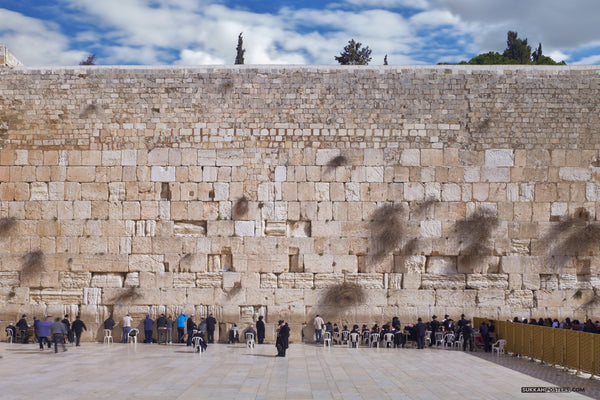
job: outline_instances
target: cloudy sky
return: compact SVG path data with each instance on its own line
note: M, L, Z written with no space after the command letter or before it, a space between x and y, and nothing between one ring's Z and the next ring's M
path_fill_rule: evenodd
M335 58L351 38L372 49L372 65L382 64L387 53L389 65L430 64L467 60L480 53L505 50L507 30L516 31L535 48L541 41L544 53L557 61L564 60L569 64L600 64L600 0L290 0L286 1L268 0L0 0L0 44L5 44L13 54L27 66L76 65L90 53L98 54L97 64L168 64L192 65L207 64L234 64L238 33L243 32L246 64L336 64Z

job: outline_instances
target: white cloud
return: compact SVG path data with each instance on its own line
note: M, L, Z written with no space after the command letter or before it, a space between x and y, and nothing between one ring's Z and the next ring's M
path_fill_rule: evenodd
M0 28L0 41L8 46L9 51L26 66L53 65L76 65L88 54L83 51L69 50L69 39L59 32L56 25L25 16L19 13L0 8L0 20L2 24Z
M424 9L428 8L428 0L345 0L345 2L356 6L372 7L383 8L396 8L401 7L417 9Z

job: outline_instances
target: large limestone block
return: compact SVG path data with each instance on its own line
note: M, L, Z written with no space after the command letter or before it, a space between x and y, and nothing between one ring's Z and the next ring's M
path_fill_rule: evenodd
M67 289L79 289L90 286L91 277L91 273L87 272L60 272L59 277L60 287Z
M35 303L58 304L78 304L82 303L83 297L83 289L55 289L46 288L44 289L30 289L29 297L31 302Z
M263 289L274 289L278 287L278 280L277 276L273 273L268 272L266 273L261 273L260 284L260 288Z
M164 256L160 255L151 255L133 254L129 256L129 271L160 272L164 272Z
M402 308L402 307L431 306L435 305L435 290L426 290L404 289L402 290L388 290L389 297L388 300L388 304L393 305L397 305Z
M453 307L476 308L477 290L449 290L439 289L435 291L436 296L436 300L435 305L438 307Z
M265 254L261 255L255 254L249 254L246 261L247 263L247 272L270 272L279 273L288 271L289 267L289 258L287 254Z
M332 263L335 273L358 273L358 258L354 255L334 255L333 258L333 263Z
M328 288L334 286L339 285L343 283L345 278L343 274L335 273L323 274L318 273L314 275L314 287L318 289Z
M338 237L343 234L345 235L349 234L346 232L342 233L342 223L339 221L321 221L313 220L311 224L312 237Z
M586 290L588 289L592 289L592 286L588 276L572 274L558 274L559 286L559 290L580 289Z
M260 275L259 273L251 272L253 273L244 272L241 276L241 283L242 287L247 288L256 288L254 289L260 288Z
M311 289L314 285L314 274L310 273L281 273L278 277L278 288Z
M246 296L246 289L237 286L230 289L226 290L215 288L215 304L221 306L234 304L243 305L247 305Z
M345 281L350 283L354 283L365 289L384 289L384 274L376 273L358 273L356 274L345 274Z
M515 273L519 274L528 273L548 273L545 271L552 271L554 267L547 262L543 257L521 256L502 256L500 262L500 273Z
M529 308L534 307L534 298L532 290L510 290L505 292L506 300L506 304L513 307L518 308Z
M398 256L394 257L395 272L406 273L412 273L410 274L419 273L424 273L426 265L427 257L420 255L415 255L411 256Z
M110 254L108 255L73 255L70 263L72 271L107 272L126 272L129 270L128 255L118 255Z
M115 274L94 274L91 279L90 286L94 288L121 288L123 285L123 276Z
M421 286L421 274L419 273L404 273L402 279L402 288L405 289L419 289Z
M187 304L214 304L214 288L193 288L191 287L184 290L186 295L184 303Z
M275 289L246 289L246 303L249 305L268 305L270 308L270 305L274 304L275 298ZM270 314L268 318L271 318Z
M16 287L20 285L19 274L19 273L15 271L12 271L8 272L0 272L0 287Z
M304 300L304 289L275 289L275 304L279 305L288 304L303 304Z
M457 272L457 266L455 257L448 257L430 256L427 261L427 265L426 269L428 274L436 274L440 275L445 274L453 274Z
M559 168L559 179L567 181L589 181L592 176L592 171L588 168L564 167Z
M522 287L523 289L532 290L538 290L542 287L541 286L540 274L534 273L526 273L522 275L522 282L523 280ZM510 290L513 287L509 287Z
M304 254L304 271L312 273L332 273L334 269L332 264L334 259L332 254L324 254Z
M514 167L514 154L513 150L509 149L491 149L485 151L485 166L490 167Z
M207 237L228 237L232 236L235 232L235 226L234 221L224 220L208 220L207 223Z
M200 288L222 288L222 274L219 272L206 272L204 273L196 273L196 286Z
M421 287L424 289L465 289L466 285L465 275L463 274L442 275L432 274L421 274Z
M173 287L177 288L181 288L196 287L196 273L188 273L182 272L180 273L173 273Z
M503 306L505 303L505 297L506 291L501 289L483 289L478 291L477 296L477 307L488 307Z
M508 274L467 274L467 288L472 289L476 289L480 290L487 289L508 289Z
M496 273L499 271L500 261L500 257L488 256L459 256L457 264L459 273L472 273L481 274Z
M235 287L239 287L243 286L241 284L242 274L238 272L223 272L223 288L224 290L228 290Z
M206 254L188 253L182 257L179 263L179 268L180 272L207 272L207 266L208 259Z
M216 166L239 166L243 165L244 161L244 150L240 149L216 149Z

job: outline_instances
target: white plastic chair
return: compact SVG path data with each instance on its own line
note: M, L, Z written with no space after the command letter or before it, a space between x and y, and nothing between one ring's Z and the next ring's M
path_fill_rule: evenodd
M133 341L135 345L137 342L137 337L139 333L139 329L135 328L132 328L128 336L128 343L130 343Z
M192 343L193 345L192 350L195 352L203 352L204 350L203 346L201 345L202 339L203 341L202 337L198 336L194 336L193 338L192 336Z
M432 331L426 331L425 336L425 343L423 343L427 346L430 346L431 344L431 335Z
M114 343L112 335L112 331L109 329L104 329L104 334L103 343L107 343L106 344L110 343Z
M463 347L464 339L462 334L460 334L458 339L453 342L453 347L458 347L459 350Z
M341 332L341 336L340 343L341 344L347 343L349 347L350 333L350 332L346 330L345 330Z
M501 353L504 354L505 352L504 347L506 343L506 340L502 339L497 340L492 346L492 353L496 352L499 357L500 352Z
M13 331L7 327L5 330L5 331L7 335L7 343L13 343Z
M254 348L255 342L254 335L252 332L248 332L245 334L246 344L248 348Z
M375 345L378 349L379 345L379 333L372 333L370 336L369 343L369 347L375 347Z
M386 348L388 347L393 348L394 346L394 334L389 332L384 334L384 344Z
M341 344L342 342L341 337L341 333L339 332L333 332L333 344Z
M449 347L451 348L453 344L455 337L456 336L452 333L448 333L446 334L445 334L443 342L444 346L444 348Z
M444 333L442 332L436 332L435 335L435 343L433 343L437 346L443 345L444 339Z
M348 342L348 347L354 347L359 348L360 340L360 334L356 332L351 332L349 336L350 336L350 338Z
M330 332L325 332L323 335L323 341L324 347L331 347L332 337Z

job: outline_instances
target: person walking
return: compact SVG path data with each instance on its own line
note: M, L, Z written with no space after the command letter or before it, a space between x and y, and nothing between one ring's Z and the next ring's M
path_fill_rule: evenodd
M45 320L40 320L38 323L38 339L39 343L40 351L43 351L44 342L46 342L49 350L52 346L51 339L51 334L52 316L48 315Z
M70 315L66 314L63 319L62 322L65 326L67 330L67 339L69 343L72 343L74 341L73 334L71 327L71 324L69 320L69 316Z
M147 343L152 343L152 339L153 329L154 320L151 319L149 314L148 313L144 321L144 328L145 338L144 342Z
M81 346L80 345L80 340L83 330L87 330L85 323L81 320L79 315L77 315L75 320L72 324L72 331L74 332L75 336L75 342L77 347Z
M257 323L256 321L257 338L258 344L263 344L265 336L265 324L263 320L263 316L259 316Z
M289 346L289 338L290 330L287 323L283 322L285 321L280 319L278 323L279 327L277 331L276 347L278 351L277 357L286 357L286 351Z
M128 341L128 336L131 330L131 326L133 322L133 320L128 312L123 318L122 321L123 330L122 337L122 343L127 343Z
M314 320L314 324L315 334L316 343L320 343L322 338L322 331L324 324L324 320L317 314Z
M64 352L68 351L65 345L65 339L67 335L67 329L63 322L57 317L51 326L51 334L53 338L54 344L54 349L56 354L58 351L58 343L61 343L63 351Z
M177 343L183 343L183 341L185 334L185 326L188 316L182 312L177 319L177 326L178 334Z
M207 333L207 337L208 343L214 343L214 335L215 329L217 322L212 313L211 312L206 320Z

